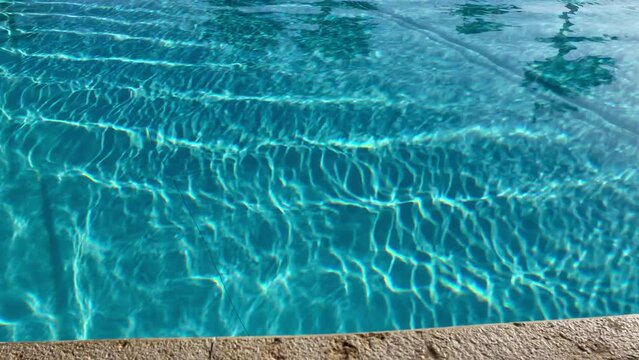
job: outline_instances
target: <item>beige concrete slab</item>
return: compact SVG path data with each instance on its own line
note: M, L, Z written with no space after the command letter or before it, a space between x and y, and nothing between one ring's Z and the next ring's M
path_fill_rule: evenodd
M14 343L0 343L0 359L217 359L401 359L639 359L639 315L628 316L475 326L390 332L313 336L156 339Z

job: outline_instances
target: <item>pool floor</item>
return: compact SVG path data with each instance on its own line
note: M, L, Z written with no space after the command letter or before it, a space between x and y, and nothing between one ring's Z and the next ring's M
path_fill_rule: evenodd
M639 95L638 8L633 0L569 1L550 0L296 1L1 0L0 9L0 341L203 336L284 335L393 330L460 325L639 313Z

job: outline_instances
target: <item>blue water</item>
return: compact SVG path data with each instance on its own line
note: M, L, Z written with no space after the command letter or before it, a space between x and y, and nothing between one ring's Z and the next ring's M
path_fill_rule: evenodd
M350 332L639 313L639 6L635 0L568 1L550 0L457 1L447 0L311 1L1 0L0 9L0 341L140 337L213 336Z

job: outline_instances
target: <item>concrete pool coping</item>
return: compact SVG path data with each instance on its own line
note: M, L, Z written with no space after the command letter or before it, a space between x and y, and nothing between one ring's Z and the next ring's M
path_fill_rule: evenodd
M210 359L419 359L465 359L480 358L503 359L639 359L639 314L622 316L454 327L414 330L367 333L297 336L199 338L98 340L83 341L0 343L0 359Z

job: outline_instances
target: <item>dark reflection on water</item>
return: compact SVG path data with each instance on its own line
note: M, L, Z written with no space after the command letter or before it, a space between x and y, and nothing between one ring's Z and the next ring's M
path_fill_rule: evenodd
M452 13L461 16L463 20L463 24L456 27L456 29L459 33L466 34L474 34L492 31L500 31L508 25L493 20L496 15L501 15L516 11L520 11L520 8L514 5L494 5L470 3L466 3L458 6Z
M566 10L558 17L563 20L563 24L558 33L552 37L539 39L539 41L548 43L558 51L556 55L545 59L529 62L525 71L526 84L536 83L558 94L570 95L582 92L592 87L612 83L614 79L614 72L615 60L607 56L590 55L575 57L570 53L577 49L577 44L581 42L601 42L615 39L614 37L598 36L592 37L572 36L574 23L573 18L581 6L576 3L570 2L566 4Z
M10 10L10 2L0 2L0 43L8 41L14 47L16 38L17 32L15 21L15 16Z
M336 14L336 10L340 9L361 10L371 11L376 9L375 5L365 1L343 1L326 0L312 4L320 8L320 13L305 16L304 21L309 28L302 29L296 37L296 41L303 50L310 53L319 51L326 58L344 60L367 55L370 51L370 45L372 25L370 20L359 15L345 16Z
M541 43L547 43L558 51L555 55L542 60L529 61L525 69L525 85L538 84L558 94L567 95L579 93L596 86L613 83L614 79L613 71L616 64L612 57L595 55L577 56L570 53L577 49L577 44L585 42L603 42L617 39L615 37L603 36L593 36L589 37L573 35L574 17L582 6L593 3L587 3L571 1L566 3L566 10L558 17L564 21L557 34L551 37L538 39ZM456 7L451 13L463 17L463 24L455 28L459 33L467 35L493 31L499 31L511 25L495 21L495 16L521 11L520 7L513 5L493 5L470 3L465 3Z
M373 24L368 18L362 16L362 12L377 10L376 6L367 1L344 1L326 0L308 4L318 10L308 13L300 13L284 17L277 10L269 9L268 6L274 6L270 1L248 1L208 0L212 6L209 20L201 24L204 29L201 40L214 40L221 43L231 45L239 50L258 52L264 52L278 45L284 39L291 39L297 48L308 54L319 54L329 60L346 60L369 54L370 50L371 31ZM297 19L297 23L290 22L291 18Z
M614 72L616 64L615 59L609 56L593 55L577 55L576 51L580 43L592 43L616 40L614 36L579 36L575 34L574 23L576 15L582 6L597 4L593 2L566 1L565 6L565 11L558 17L564 22L556 34L550 37L536 39L540 42L548 44L557 51L555 55L541 60L528 61L524 69L524 86L537 85L563 96L569 96L582 93L593 87L612 83L615 79ZM489 4L465 3L457 6L451 13L462 17L464 23L456 27L457 32L466 35L475 34L492 31L500 31L512 25L495 21L495 17L513 12L523 11L518 6L510 4L493 5ZM566 111L577 110L572 106L560 101L547 100L535 102L533 121L542 118L553 118L549 114Z
M207 40L214 39L222 43L231 45L239 50L256 51L265 51L269 48L275 46L278 42L278 34L285 29L285 25L281 22L265 13L254 13L242 11L240 7L267 5L269 2L256 1L210 0L209 3L215 7L211 12L211 19L201 24L205 28L203 34L203 40Z

